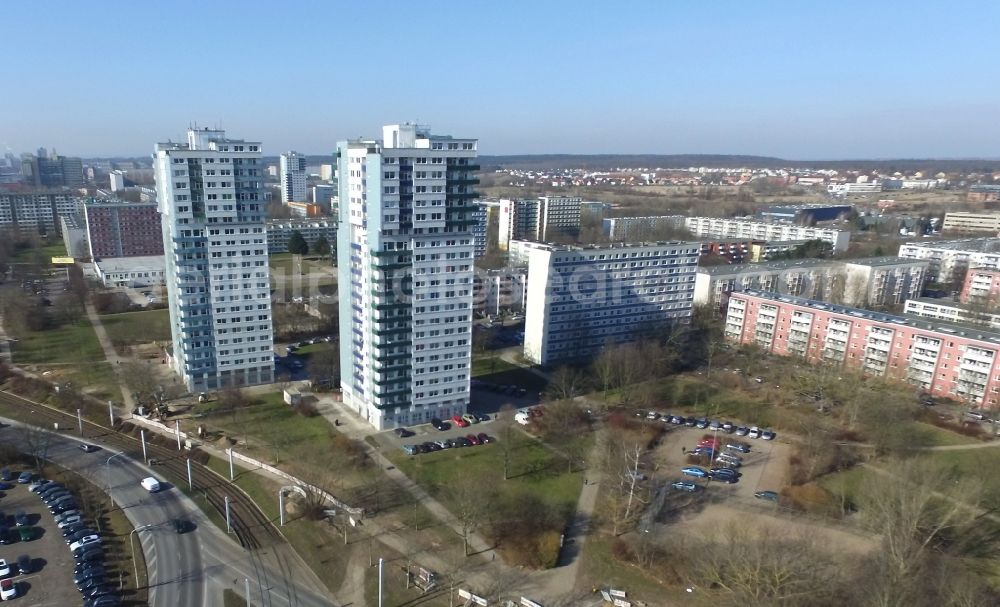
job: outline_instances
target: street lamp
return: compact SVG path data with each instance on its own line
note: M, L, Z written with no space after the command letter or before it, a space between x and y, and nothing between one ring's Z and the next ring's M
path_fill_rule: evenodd
M119 452L107 458L106 465L106 478L109 496L112 504L112 508L114 508L115 504L113 496L113 492L110 477L110 466L111 460L116 457L124 455L124 452Z
M135 553L133 540L133 536L136 532L148 530L156 527L158 525L148 524L134 529L129 533L129 538L131 553L134 566L134 579L137 588L138 586L138 575L137 562L135 558ZM147 584L148 582L148 576L147 578Z

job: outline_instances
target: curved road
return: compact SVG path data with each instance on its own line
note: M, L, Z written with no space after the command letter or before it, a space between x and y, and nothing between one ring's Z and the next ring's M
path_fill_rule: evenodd
M151 469L119 452L103 448L88 455L79 449L82 440L54 432L47 432L48 439L44 457L58 465L74 471L110 493L116 506L121 508L132 524L146 559L149 581L149 602L152 607L222 606L222 589L231 588L243 596L248 579L252 603L266 607L329 607L333 604L312 580L298 572L299 568L284 546L269 548L252 552L246 550L211 523L191 499L168 483L156 494L149 494L138 484L143 477L158 476ZM8 426L0 431L3 440L26 452L38 451L28 447L27 432L17 432L26 425L12 420L2 419ZM184 534L177 534L170 523L177 517L195 523L196 529ZM101 446L100 441L89 439L85 442Z

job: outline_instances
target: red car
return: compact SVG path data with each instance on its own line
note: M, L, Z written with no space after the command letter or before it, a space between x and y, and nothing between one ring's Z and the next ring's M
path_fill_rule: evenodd
M474 434L470 434L465 437L472 445L480 445L481 443L480 439L475 435Z
M459 427L466 427L470 424L459 415L456 415L451 418L452 422Z

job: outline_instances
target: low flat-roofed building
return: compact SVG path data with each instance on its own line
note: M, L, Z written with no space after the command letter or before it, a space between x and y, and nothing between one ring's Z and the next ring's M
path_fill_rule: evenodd
M995 235L1000 231L1000 213L981 213L959 212L950 212L945 214L942 231L946 232L961 233L985 232Z
M105 287L129 287L138 288L165 284L165 262L163 254L158 256L140 256L116 258L105 258L94 261L95 271Z

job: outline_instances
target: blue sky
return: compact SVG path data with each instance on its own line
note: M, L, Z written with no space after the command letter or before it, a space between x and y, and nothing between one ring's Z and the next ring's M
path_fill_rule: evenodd
M381 124L410 120L431 125L435 132L480 138L481 153L741 153L800 159L914 157L1000 157L999 2L912 2L627 1L399 1L257 2L253 1L83 2L6 2L0 15L0 43L6 51L0 95L0 142L19 152L46 146L71 155L145 155L157 141L181 137L188 124L221 125L233 136L263 141L266 154L292 149L314 154L331 152L339 138L378 135Z

